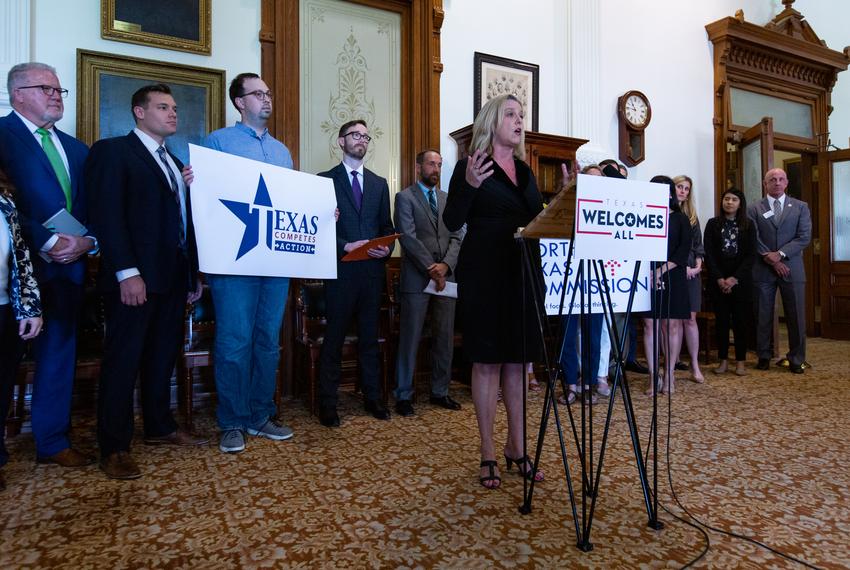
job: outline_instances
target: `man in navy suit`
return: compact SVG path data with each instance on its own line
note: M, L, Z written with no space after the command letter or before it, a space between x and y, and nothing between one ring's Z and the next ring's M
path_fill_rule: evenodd
M165 139L177 131L177 107L167 84L153 84L140 88L132 97L131 106L136 128L126 136L101 140L93 145L85 166L92 226L101 238L102 256L98 278L98 287L106 294L106 332L98 395L98 435L102 469L109 478L134 479L142 474L129 452L133 433L134 414L133 397L136 380L139 376L144 426L144 442L150 445L198 445L206 442L179 429L170 409L170 382L183 335L183 321L186 301L192 303L200 297L200 283L197 279L197 257L186 185L180 173L184 165L165 148Z
M390 247L379 246L368 250L369 259L361 261L338 262L337 279L325 281L327 324L325 337L320 356L319 384L320 422L327 427L338 427L337 394L340 372L342 346L351 320L356 317L358 324L358 352L365 409L377 419L388 420L391 416L381 400L379 380L378 320L385 275L385 262L391 251ZM371 140L365 120L356 120L345 123L339 130L338 143L343 153L343 162L330 170L318 174L333 179L339 213L336 230L338 260L347 253L367 243L370 239L394 233L390 212L388 181L363 167L364 158Z
M775 296L778 288L782 300L789 340L789 350L787 354L791 372L801 375L804 371L806 334L805 307L805 288L806 278L802 253L811 241L812 222L808 204L785 194L789 181L783 169L775 168L765 174L763 184L766 195L762 200L750 205L747 213L756 228L757 250L760 257L753 265L753 277L758 325L757 339L758 369L768 370L772 349Z
M97 251L96 231L84 237L54 232L44 227L43 223L62 210L66 210L83 225L87 224L86 203L82 175L88 149L83 143L59 130L55 125L63 116L67 90L62 88L54 69L48 65L33 62L15 65L8 73L7 83L13 112L0 119L0 164L18 190L16 200L24 238L32 253L35 274L41 290L45 324L43 333L35 342L35 371L32 404L32 423L38 462L55 463L65 467L79 467L94 462L92 458L72 448L67 435L70 424L70 406L75 371L77 322L82 302L86 252Z

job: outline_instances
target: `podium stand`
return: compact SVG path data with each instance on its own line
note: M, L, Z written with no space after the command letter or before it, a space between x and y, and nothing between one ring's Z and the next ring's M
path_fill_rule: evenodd
M580 500L572 479L569 447L555 390L559 381L566 395L568 387L560 363L561 350L575 350L564 346L564 326L559 324L561 332L553 337L560 340L558 354L551 355L544 339L553 338L545 309L545 300L541 298L537 287L532 287L534 307L537 316L546 366L546 386L532 469L536 474L550 418L554 418L575 529L577 547L584 552L593 549L590 536L614 408L617 392L621 395L650 528L659 529L664 526L658 519L657 470L657 396L653 397L652 421L649 437L652 454L653 481L651 486L647 473L648 449L646 456L642 451L628 380L624 368L625 333L621 339L613 320L613 307L602 260L576 262L573 258L576 198L574 185L556 195L538 216L514 235L521 245L523 284L532 283L537 278L531 258L537 239L570 239L558 316L560 320L571 317L575 296L579 295L582 338L582 371L586 374L591 357L589 337L589 308L592 302L590 288L576 287L573 292L565 315L564 309L570 269L577 265L577 283L594 276L597 281L607 283L598 294L612 339L612 346L615 369L611 393L606 412L598 456L594 458L593 405L585 407L580 398L575 401L582 408L579 414L574 413L571 406L567 405L567 414L581 474ZM524 479L522 504L518 507L522 514L532 513L535 479ZM636 262L626 313L626 326L631 315L640 262ZM526 402L527 382L524 380L523 415L523 441L526 446L527 413ZM590 379L581 378L582 386L590 385Z

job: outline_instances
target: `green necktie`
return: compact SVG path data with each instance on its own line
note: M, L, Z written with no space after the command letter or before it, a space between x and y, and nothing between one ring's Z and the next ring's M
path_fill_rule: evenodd
M67 170L57 149L52 139L50 131L43 128L39 128L35 131L41 136L42 146L45 153L56 175L65 196L66 202L66 209L70 212L72 208L71 189L71 182Z

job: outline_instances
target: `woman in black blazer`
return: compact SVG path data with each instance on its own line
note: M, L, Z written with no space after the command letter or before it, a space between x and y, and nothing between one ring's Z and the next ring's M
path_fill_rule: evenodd
M737 364L735 372L739 377L747 374L745 365L751 305L752 268L755 256L755 228L746 215L746 199L742 192L734 188L726 190L721 199L721 214L707 222L704 236L705 260L708 267L708 283L715 313L719 366L713 371L718 374L726 373L728 366L729 333L730 325L734 333L735 353Z

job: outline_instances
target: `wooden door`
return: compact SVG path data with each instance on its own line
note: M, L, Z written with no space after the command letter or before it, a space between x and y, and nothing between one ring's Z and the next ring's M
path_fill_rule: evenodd
M820 282L821 318L821 333L825 338L850 340L850 150L818 153L818 165L820 202L819 215L819 231L815 238L819 240L821 276Z
M765 116L760 122L745 131L739 146L741 189L745 196L748 204L752 204L760 200L763 196L763 188L762 184L763 174L774 167L774 150L773 119Z

